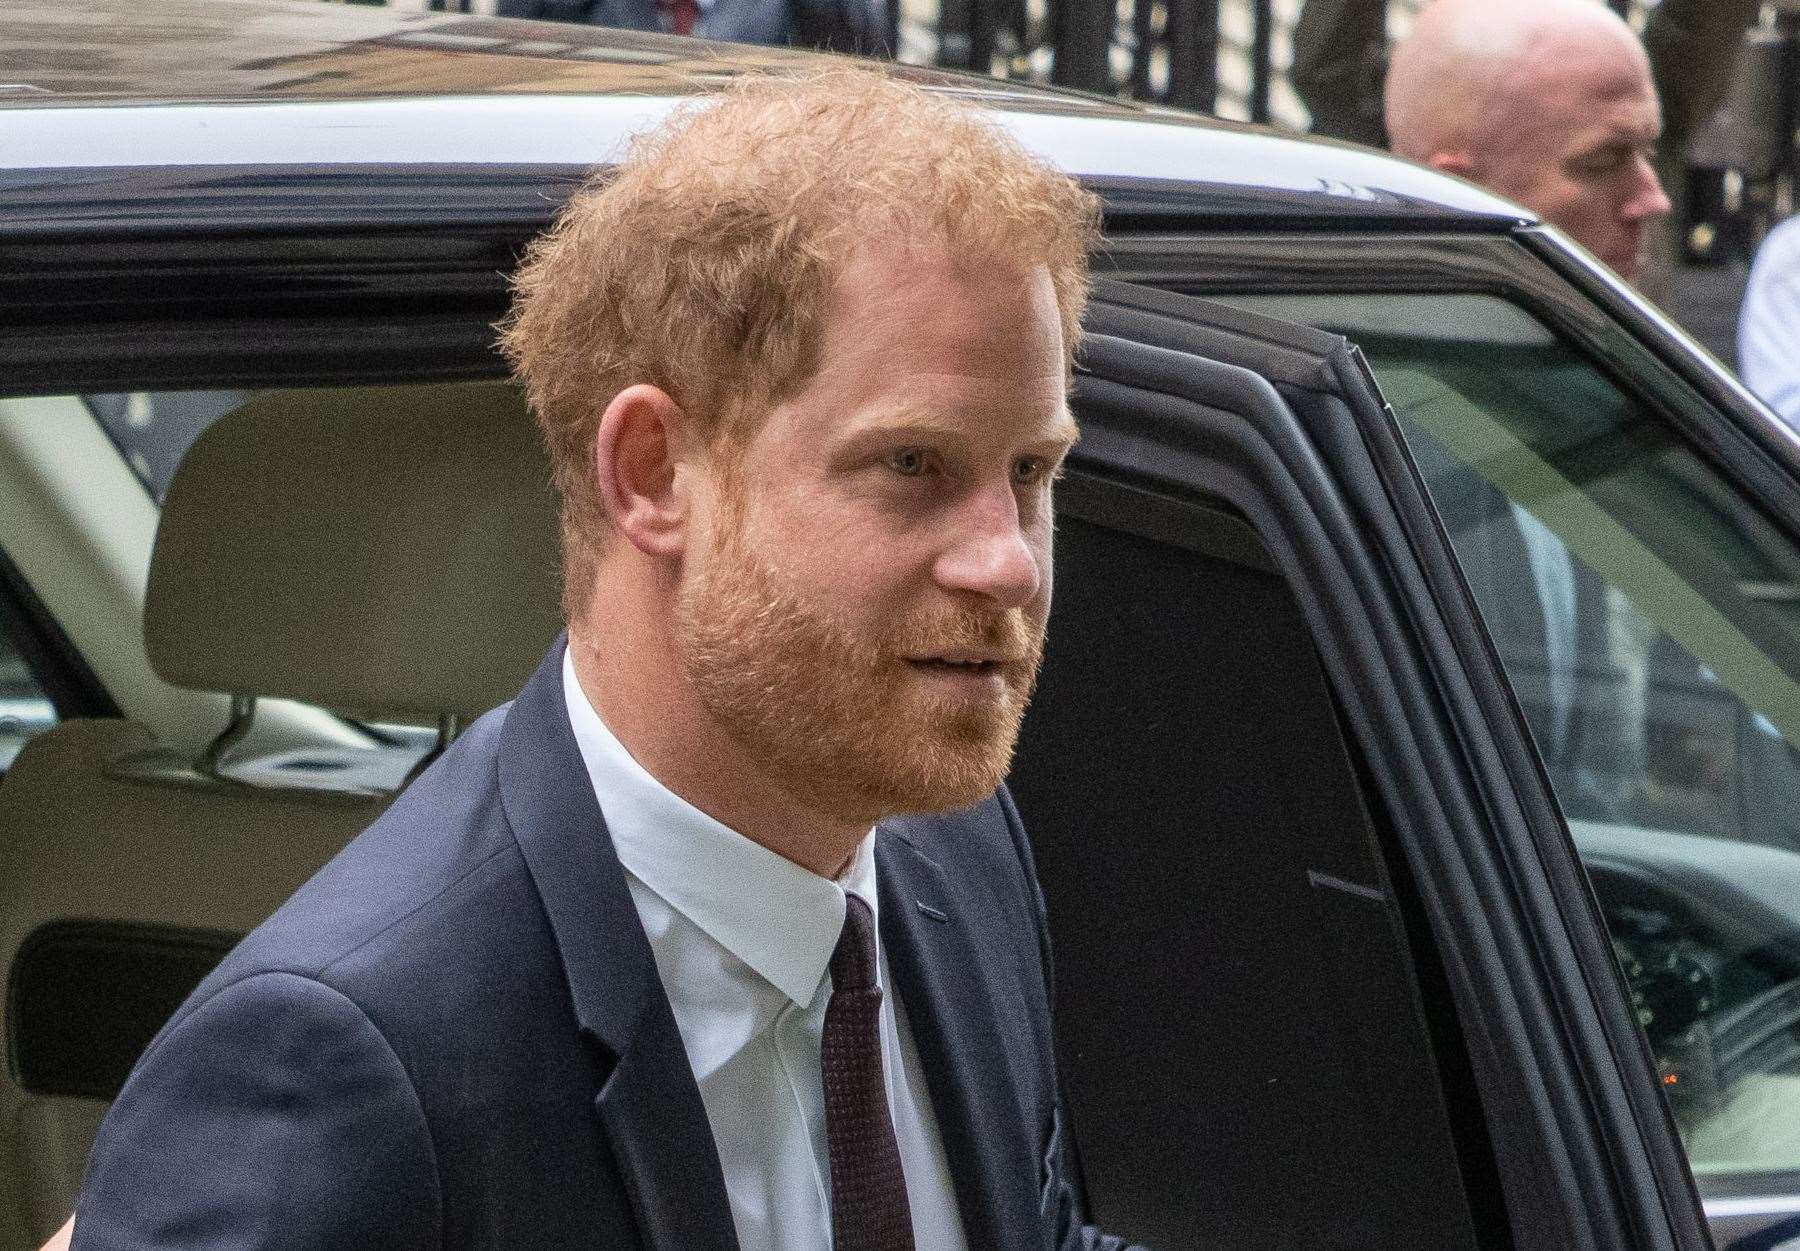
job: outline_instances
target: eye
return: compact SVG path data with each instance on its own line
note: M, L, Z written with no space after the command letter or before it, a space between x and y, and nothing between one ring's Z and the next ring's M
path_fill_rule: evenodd
M1016 485L1035 485L1043 481L1047 475L1047 465L1043 458L1032 456L1019 457L1013 464L1012 477Z
M924 449L913 447L898 449L886 457L886 466L898 474L911 477L923 475L929 467L929 457Z
M1605 177L1623 169L1645 150L1636 145L1616 144L1607 146L1578 158L1572 164L1573 172L1580 177ZM1653 157L1654 148L1650 148L1647 155Z

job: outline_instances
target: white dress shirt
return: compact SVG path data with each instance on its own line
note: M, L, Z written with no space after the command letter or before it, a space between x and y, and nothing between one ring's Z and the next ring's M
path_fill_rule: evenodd
M566 652L562 670L570 721L664 986L711 1126L741 1251L828 1251L831 1245L829 1157L827 1153L820 1052L825 1010L830 992L828 966L846 915L845 891L856 893L879 919L873 832L864 839L839 882L820 877L739 834L692 806L645 771L607 728L581 689ZM879 1025L888 1098L905 1174L916 1245L923 1251L967 1251L954 1191L906 1012L889 975L885 945L878 945L878 982L883 990Z
M1790 425L1800 430L1800 219L1789 218L1770 232L1756 253L1739 317L1737 340L1740 372L1744 382Z

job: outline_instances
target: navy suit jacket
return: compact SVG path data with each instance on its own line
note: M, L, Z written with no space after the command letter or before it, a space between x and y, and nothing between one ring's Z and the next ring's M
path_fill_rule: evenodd
M512 704L481 719L382 816L227 957L154 1040L104 1122L79 1201L74 1245L83 1251L111 1248L653 1248L657 1251L726 1251L737 1246L722 1177L699 1092L565 712L558 645ZM1053 1063L1046 928L1028 844L1006 793L954 815L884 821L876 833L882 936L915 1033L971 1248L985 1251L1119 1247L1082 1226L1071 1178Z

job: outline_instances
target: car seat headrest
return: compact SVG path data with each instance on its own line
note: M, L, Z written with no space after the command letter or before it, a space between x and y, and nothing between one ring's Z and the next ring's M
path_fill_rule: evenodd
M544 451L515 387L494 383L291 390L262 393L206 429L183 460L167 494L154 546L145 611L146 640L151 664L162 678L183 687L296 699L367 719L473 718L516 693L560 628L558 518Z

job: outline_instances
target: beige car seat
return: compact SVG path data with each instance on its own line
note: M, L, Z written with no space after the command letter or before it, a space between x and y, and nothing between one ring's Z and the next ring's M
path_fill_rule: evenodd
M419 749L323 747L249 760L233 749L260 696L286 696L365 720L454 727L511 697L560 628L555 508L543 455L515 390L499 383L264 392L211 427L187 455L167 497L156 538L145 613L146 642L156 672L176 685L233 694L237 722L200 762L177 758L128 720L66 721L28 744L0 785L0 966L8 976L1 1014L7 1061L0 1075L0 1251L35 1248L67 1218L103 1111L149 1037L234 940L258 923L385 807Z

